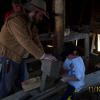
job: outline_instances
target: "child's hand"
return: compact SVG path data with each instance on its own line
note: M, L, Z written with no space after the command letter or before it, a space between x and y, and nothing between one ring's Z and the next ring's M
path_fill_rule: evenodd
M60 74L62 77L66 75L68 71L62 67L60 69Z
M67 82L68 81L68 77L66 76L65 76L61 78L62 83L63 82Z

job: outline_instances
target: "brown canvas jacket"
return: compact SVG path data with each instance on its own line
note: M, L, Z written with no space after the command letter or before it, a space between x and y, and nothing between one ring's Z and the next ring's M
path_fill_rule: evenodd
M0 34L0 56L4 56L11 59L12 60L16 62L20 62L22 58L26 53L30 53L32 55L37 59L38 59L42 56L44 52L38 37L36 33L31 33L32 31L31 32L28 22L29 24L29 22L26 17L22 14L14 13L16 14L12 14L5 23L2 28ZM32 36L31 34L33 34L33 38Z

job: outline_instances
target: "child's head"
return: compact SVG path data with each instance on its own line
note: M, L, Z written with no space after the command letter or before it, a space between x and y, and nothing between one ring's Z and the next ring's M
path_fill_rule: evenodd
M65 60L66 57L70 58L71 57L76 56L77 52L77 48L74 44L70 43L68 45L68 43L64 45L64 49L62 54Z

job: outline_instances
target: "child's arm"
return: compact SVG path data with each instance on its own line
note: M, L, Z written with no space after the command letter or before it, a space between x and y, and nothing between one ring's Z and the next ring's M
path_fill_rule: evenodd
M65 82L70 81L78 81L78 79L74 76L66 76L62 77L61 81Z
M60 70L59 74L60 72L60 76L63 76L68 73L68 70L63 67L61 67Z

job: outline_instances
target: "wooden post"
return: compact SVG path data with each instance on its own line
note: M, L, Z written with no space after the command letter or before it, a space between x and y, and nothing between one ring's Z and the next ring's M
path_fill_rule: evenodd
M89 34L87 34L87 37L86 37L84 42L85 46L85 61L86 59L85 63L86 61L86 66L88 66L89 56Z
M54 41L55 47L54 45L55 49L55 52L58 58L59 58L60 53L61 54L63 46L64 40L64 0L54 0L54 5L55 19L55 28Z

